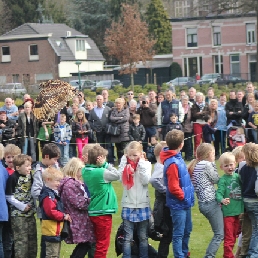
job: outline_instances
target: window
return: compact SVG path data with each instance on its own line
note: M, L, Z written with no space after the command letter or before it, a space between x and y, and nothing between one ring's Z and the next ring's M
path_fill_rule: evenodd
M32 61L39 60L38 49L38 45L32 44L34 45L30 45L29 48L29 60Z
M12 82L14 83L18 83L19 81L19 74L12 74Z
M174 7L175 13L175 17L185 17L189 16L190 6L190 1L184 0L178 0L180 1L175 1L174 5L175 9Z
M10 62L11 60L10 51L10 47L8 46L2 46L2 62Z
M221 44L221 27L218 26L214 26L213 29L213 45L216 46L220 46Z
M36 45L30 45L30 55L38 55L38 46Z
M217 55L215 56L214 57L214 61L215 73L222 73L223 75L223 55Z
M256 43L255 27L255 24L253 23L248 23L250 24L246 24L246 30L247 44L252 44Z
M2 49L2 55L10 55L10 50L9 46L3 46Z
M240 58L239 54L233 54L235 55L230 55L230 62L231 74L233 74L235 76L240 76Z
M83 40L76 40L76 51L85 51L85 41Z
M188 28L187 31L187 47L197 47L197 28Z

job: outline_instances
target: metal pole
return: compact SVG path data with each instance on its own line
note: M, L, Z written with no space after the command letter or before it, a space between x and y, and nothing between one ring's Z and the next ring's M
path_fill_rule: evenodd
M79 89L81 92L81 79L79 67L80 66L78 63L78 73L79 85Z

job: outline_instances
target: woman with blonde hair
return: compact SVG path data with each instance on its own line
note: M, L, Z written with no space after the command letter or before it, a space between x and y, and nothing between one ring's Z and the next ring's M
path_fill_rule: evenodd
M202 129L205 124L204 118L209 114L210 110L210 109L207 103L205 103L203 93L199 92L197 92L196 95L196 100L191 109L191 118L193 122L193 132L195 136L194 139L194 155L196 152L196 150L199 145L200 145L202 137Z
M214 235L206 251L205 258L211 257L215 257L220 245L223 240L224 236L224 231L223 216L220 205L217 203L215 194L216 190L213 184L217 184L219 180L219 176L217 170L215 162L215 151L213 145L207 143L203 143L198 146L196 153L196 159L189 163L188 168L195 190L196 195L198 199L199 209L202 214L207 218L211 226Z
M120 131L120 135L111 135L111 142L116 144L117 152L117 157L120 163L120 160L123 155L123 151L125 147L129 141L129 116L130 116L129 112L129 108L124 105L125 104L125 100L121 98L117 98L115 101L115 106L112 110L109 119L111 123L119 127L120 127L121 133Z
M70 257L75 258L84 258L89 251L92 247L92 245L95 241L95 237L93 227L88 215L88 206L90 202L90 197L88 191L84 190L87 188L82 181L82 175L81 171L84 166L84 164L80 159L76 158L72 158L68 162L63 169L63 172L65 177L61 180L59 188L59 192L64 208L65 213L69 214L72 220L70 224L70 235L64 240L68 244L77 244L73 251Z

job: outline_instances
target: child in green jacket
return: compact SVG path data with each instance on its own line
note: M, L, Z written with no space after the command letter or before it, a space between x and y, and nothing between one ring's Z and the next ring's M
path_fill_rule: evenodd
M226 173L221 177L218 183L218 188L216 192L216 198L218 202L222 204L222 210L224 218L224 257L234 257L233 250L236 239L239 233L240 225L239 215L244 212L244 206L243 199L241 193L240 181L239 176L235 171L236 166L235 157L232 153L228 152L222 154L219 160L220 164L220 168Z
M116 194L113 187L111 184L112 181L120 180L120 176L117 170L110 164L106 163L106 157L108 153L102 146L96 146L88 151L88 163L85 167L82 172L82 176L84 181L87 186L90 193L91 199L90 204L88 208L88 213L92 222L94 226L94 230L96 239L96 248L94 258L103 258L107 257L107 253L110 242L110 237L112 225L112 214L116 213L118 207Z

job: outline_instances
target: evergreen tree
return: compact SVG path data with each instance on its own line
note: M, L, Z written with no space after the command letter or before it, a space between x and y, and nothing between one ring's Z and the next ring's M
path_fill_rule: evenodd
M168 16L164 8L161 0L151 0L151 3L148 5L146 13L146 19L147 23L149 26L149 31L150 33L157 41L154 48L156 50L156 54L167 54L172 52L172 28L168 19Z
M65 8L67 3L67 1L63 0L44 0L43 5L43 12L46 19L53 22L54 23L63 23L68 24L67 15L67 8Z
M110 5L109 3L110 8L110 12L112 20L118 21L119 16L120 17L122 10L122 4L130 4L128 5L138 4L140 6L139 0L110 0Z
M36 11L38 7L38 5L43 1L41 0L3 0L3 3L7 6L11 13L11 19L12 28L14 28L28 22L37 22L39 17L39 13Z
M79 31L93 39L104 56L107 59L106 49L104 45L104 37L106 29L110 26L109 10L109 6L107 1L99 0L73 0L71 8L71 15L69 19L72 26Z

